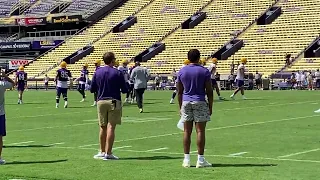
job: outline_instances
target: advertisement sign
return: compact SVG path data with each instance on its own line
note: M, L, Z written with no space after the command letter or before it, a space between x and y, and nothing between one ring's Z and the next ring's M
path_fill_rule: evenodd
M0 45L0 50L30 50L31 46L30 42L1 42Z
M52 23L66 23L81 22L82 20L82 16L80 15L74 15L72 16L66 16L52 17Z
M9 69L16 69L23 65L25 65L32 61L32 60L17 59L12 59L14 60L9 60Z
M45 24L47 23L46 18L23 18L19 19L16 19L16 21L17 25L22 26L31 26L36 25Z
M53 41L33 41L32 44L32 49L50 49L55 47L62 42L64 41L62 40L55 40Z

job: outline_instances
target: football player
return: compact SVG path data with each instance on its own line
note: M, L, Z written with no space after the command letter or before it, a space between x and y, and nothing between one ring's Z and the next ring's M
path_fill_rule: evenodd
M220 92L220 90L218 86L217 82L215 78L217 68L217 64L218 62L217 58L213 58L212 60L212 64L208 67L208 69L211 73L211 78L213 89L215 89L217 94L219 98L219 100L223 100L226 98L221 97Z
M23 100L23 93L26 87L27 83L27 73L24 72L24 67L22 66L20 66L17 73L16 72L15 83L17 84L18 96L18 104L22 104L23 103L22 98Z
M69 107L68 106L68 99L67 95L68 87L68 82L72 77L71 72L66 68L67 66L67 64L64 60L62 63L61 61L60 67L61 67L57 72L55 79L57 89L56 102L56 108L60 107L59 106L59 104L61 93L65 102L64 107L65 108Z
M80 76L78 80L78 89L77 87L78 92L82 95L82 100L79 102L84 102L86 97L85 92L85 87L87 83L88 85L89 76L88 78L89 73L88 68L88 64L85 64L83 67L83 68L80 73Z
M230 98L234 99L234 96L240 91L241 91L242 97L245 101L246 97L244 95L244 81L246 68L245 66L247 63L247 58L241 58L241 63L238 67L237 69L237 73L236 80L238 88L235 91L230 97Z
M128 88L130 85L130 81L129 70L128 66L129 62L128 60L123 60L122 63L122 65L118 67L118 70L122 73L124 77L126 82L127 82ZM128 91L127 95L126 93L125 103L128 103L130 101L129 98L131 92Z

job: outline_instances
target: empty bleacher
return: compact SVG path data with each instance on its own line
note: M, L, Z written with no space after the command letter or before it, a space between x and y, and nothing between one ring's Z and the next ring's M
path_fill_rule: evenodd
M29 77L34 77L52 67L71 54L98 39L99 37L111 29L114 25L140 9L150 2L150 0L130 0L122 6L116 9L110 14L106 17L101 20L81 33L69 39L63 44L52 51L39 58L31 64L25 68L25 71L29 73Z
M320 69L320 58L303 58L297 61L291 66L290 66L285 70L288 71L310 71L308 70L314 71L318 69Z
M294 58L305 49L320 33L320 26L314 25L320 23L320 16L317 11L320 7L320 2L312 0L292 0L288 1L281 1L276 5L281 7L283 11L283 14L271 24L267 25L255 25L240 37L245 41L245 46L235 54L236 63L242 57L247 57L249 61L247 65L249 71L253 72L257 71L261 72L265 75L269 75L281 69L285 64L285 58L286 54L291 54ZM228 58L230 59L219 64L219 72L224 73L230 72L230 65L232 62L232 58Z
M151 69L153 73L170 73L173 68L178 69L181 67L183 60L187 58L187 52L193 48L197 48L201 51L203 58L211 54L232 38L233 38L232 34L241 31L245 28L271 5L273 1L269 0L249 1L240 1L233 0L229 1L215 1L202 11L207 13L207 19L193 29L180 29L176 32L164 40L167 49L162 53L158 55L147 63L146 66L155 68Z

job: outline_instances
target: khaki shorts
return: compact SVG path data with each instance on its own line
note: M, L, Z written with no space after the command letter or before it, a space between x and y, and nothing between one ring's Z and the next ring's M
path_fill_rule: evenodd
M207 102L203 101L198 102L188 101L183 101L181 109L181 120L184 121L204 122L206 122L210 121L209 108Z
M97 108L99 123L100 126L107 126L108 123L115 125L117 124L121 124L122 110L122 106L121 101L115 100L99 100L97 103Z

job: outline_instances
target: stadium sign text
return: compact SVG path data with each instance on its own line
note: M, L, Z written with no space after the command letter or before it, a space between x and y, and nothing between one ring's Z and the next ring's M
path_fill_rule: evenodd
M55 47L61 43L62 42L64 41L62 40L56 40L52 41L33 41L32 44L32 49L50 49Z
M23 66L27 64L33 60L31 60L16 59L14 60L9 60L9 69L16 69L20 67L18 66Z
M82 16L80 15L74 15L72 16L66 16L52 17L52 23L66 23L81 22L82 20Z
M0 50L30 50L31 46L32 45L28 42L3 42L1 43L0 44Z
M19 19L16 19L16 21L17 25L24 26L31 26L36 25L45 24L47 23L46 18L23 18Z

